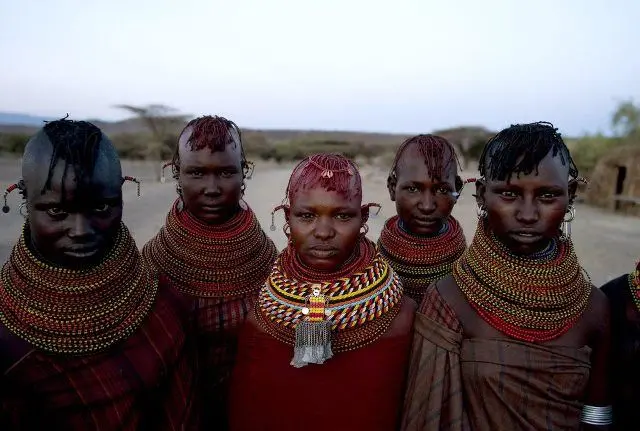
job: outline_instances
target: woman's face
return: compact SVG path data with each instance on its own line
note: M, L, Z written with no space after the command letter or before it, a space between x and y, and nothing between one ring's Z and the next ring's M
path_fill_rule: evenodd
M555 158L550 154L540 161L538 169L527 175L513 175L508 182L488 179L477 182L477 203L487 211L487 220L490 228L499 240L507 246L512 253L519 255L528 255L544 249L552 238L557 237L560 227L569 205L575 196L577 182L568 180L568 166L563 165L559 155Z
M290 227L290 236L293 246L303 263L314 270L322 272L333 272L340 268L353 254L360 237L360 230L364 223L361 205L361 199L354 196L345 196L332 191L328 191L321 187L315 187L310 189L297 191L286 214Z
M453 193L459 191L460 180L456 181L457 177L456 164L451 162L440 179L433 178L424 161L424 157L416 146L408 146L401 155L396 166L396 183L389 185L390 200L395 201L397 213L403 224L411 233L418 235L432 235L440 231L443 224L450 215L456 202ZM446 159L446 154L442 153L441 158ZM447 160L442 160L444 165Z
M200 149L195 151L190 149L186 145L191 133L187 130L180 139L180 157L178 182L182 190L182 199L186 208L191 214L204 223L211 224L220 224L228 220L237 212L242 195L243 173L241 162L241 156L240 145L234 142L232 138L223 151L212 152L209 148Z

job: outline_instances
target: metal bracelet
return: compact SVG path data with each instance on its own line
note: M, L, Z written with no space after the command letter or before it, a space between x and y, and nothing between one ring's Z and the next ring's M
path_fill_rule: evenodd
M599 426L603 426L612 424L612 406L596 406L584 405L582 410L581 417L581 422L586 424Z

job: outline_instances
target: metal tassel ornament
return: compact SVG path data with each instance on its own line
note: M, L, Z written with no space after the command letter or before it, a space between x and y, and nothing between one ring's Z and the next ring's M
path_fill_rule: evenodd
M571 238L571 223L575 218L575 209L573 205L570 205L567 210L567 216L563 219L561 227L561 231L560 240L565 242Z
M302 310L304 317L297 325L295 329L295 339L294 356L290 364L298 369L309 364L322 364L333 356L331 345L331 331L332 323L327 317L331 316L331 311L327 309L328 299L322 292L321 285L317 284L312 286L312 294L307 298L306 305Z

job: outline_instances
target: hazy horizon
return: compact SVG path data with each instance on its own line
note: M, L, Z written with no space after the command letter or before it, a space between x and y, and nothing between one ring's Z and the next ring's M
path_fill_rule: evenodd
M179 3L166 0L104 1L59 0L47 3L0 0L0 49L10 66L0 69L0 111L43 116L120 120L130 115L112 107L118 104L164 104L190 115L223 114L243 127L261 129L302 129L416 133L458 126L482 126L496 130L517 122L551 121L566 135L610 131L610 117L618 102L627 99L640 100L640 61L635 44L640 38L640 2L618 0L513 2L506 0L439 2L425 0L386 2L355 0L331 0L316 4L279 0L239 0L235 2L189 0Z

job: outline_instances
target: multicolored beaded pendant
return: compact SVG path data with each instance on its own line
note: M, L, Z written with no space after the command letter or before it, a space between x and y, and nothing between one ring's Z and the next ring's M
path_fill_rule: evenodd
M291 363L294 367L299 368L311 363L316 364L322 364L333 356L331 345L331 332L332 322L326 318L331 316L331 312L327 307L329 299L322 291L322 284L315 284L310 287L312 287L312 294L306 298L306 303L301 312L305 316L304 320L298 323L295 328L295 339L294 356Z

